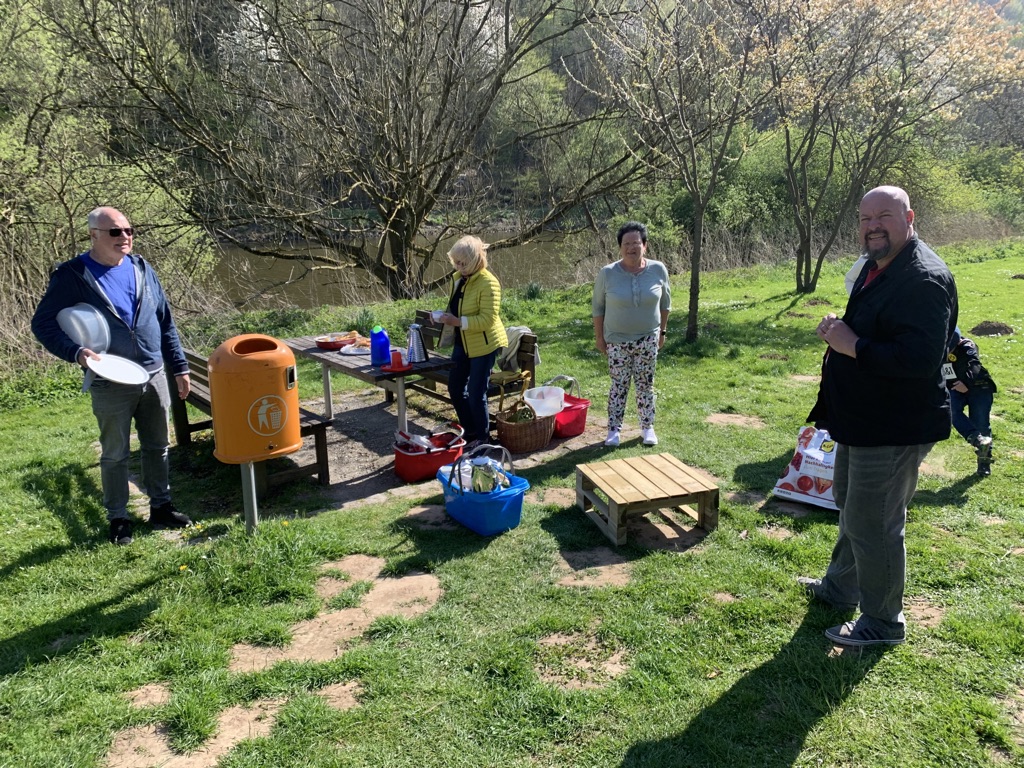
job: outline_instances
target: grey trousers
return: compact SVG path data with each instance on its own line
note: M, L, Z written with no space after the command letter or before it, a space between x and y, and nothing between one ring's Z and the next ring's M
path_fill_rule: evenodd
M833 492L839 510L839 536L822 584L824 593L831 602L859 604L863 619L884 629L897 629L904 627L903 600L906 572L905 530L908 504L916 491L919 467L935 443L922 445L869 447L837 446Z
M169 387L166 374L160 370L144 385L125 385L98 378L91 385L92 408L100 429L101 457L100 461L103 502L109 520L128 517L127 508L129 497L129 468L131 425L134 419L141 450L142 481L151 504L155 506L170 501L168 454L169 439L168 416L170 401Z

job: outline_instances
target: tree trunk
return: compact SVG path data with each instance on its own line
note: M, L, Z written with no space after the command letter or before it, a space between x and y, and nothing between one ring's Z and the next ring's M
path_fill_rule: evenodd
M688 342L696 341L698 337L698 321L702 248L705 213L705 206L695 205L692 232L692 243L690 261L690 274L689 297L686 334L684 339Z

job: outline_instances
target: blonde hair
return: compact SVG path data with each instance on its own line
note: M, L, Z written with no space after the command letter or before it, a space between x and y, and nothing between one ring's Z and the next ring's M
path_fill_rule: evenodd
M448 252L447 256L454 267L456 258L461 257L467 268L468 274L473 274L487 267L487 257L486 252L489 245L477 237L468 235L459 239Z

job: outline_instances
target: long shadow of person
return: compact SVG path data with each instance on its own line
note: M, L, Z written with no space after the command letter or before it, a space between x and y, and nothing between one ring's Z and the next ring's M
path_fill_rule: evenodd
M629 749L621 765L625 768L743 768L780 768L793 765L799 757L808 733L847 697L881 657L884 651L871 649L829 654L829 642L822 635L822 628L840 615L828 608L811 605L803 621L791 638L771 659L742 677L726 692L698 713L681 733L658 740L638 742Z

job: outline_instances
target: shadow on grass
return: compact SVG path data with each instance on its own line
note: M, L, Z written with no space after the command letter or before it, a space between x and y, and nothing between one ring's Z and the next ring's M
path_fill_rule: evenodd
M794 765L800 757L807 736L821 720L838 707L882 657L883 650L846 651L840 655L828 655L829 643L822 636L823 628L839 621L840 615L830 609L812 606L791 639L771 659L742 677L727 691L697 714L682 732L659 740L639 742L630 748L621 764L623 768L701 768L783 768Z
M389 525L391 531L402 536L404 540L392 549L399 550L407 543L414 548L413 552L399 560L389 563L389 574L400 575L412 571L432 572L439 564L472 556L488 547L503 534L483 536L453 521L448 522L443 513L438 518L446 520L446 524L435 527L429 527L406 517L399 518ZM422 500L424 505L436 505L443 509L445 501L442 494Z
M136 600L138 593L154 585L159 579L153 578L132 585L117 595L66 614L57 619L27 629L0 641L0 675L11 674L28 665L52 659L70 652L95 638L123 636L138 627L159 605L154 597L141 602Z
M756 462L749 462L737 465L733 472L733 479L738 486L740 490L755 491L766 496L771 493L780 474L788 465L793 455L793 451L789 450L775 457Z
M919 488L914 497L914 502L926 506L953 506L962 507L969 499L968 493L975 485L985 479L975 473L971 473L946 487L934 490L923 489Z
M102 497L101 491L81 464L68 464L60 468L36 466L25 473L22 486L26 492L36 497L45 508L51 511L64 527L67 536L74 545L95 539L98 531L103 531L106 523L105 513L98 502Z

